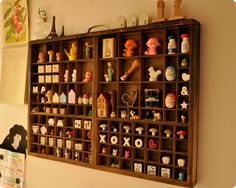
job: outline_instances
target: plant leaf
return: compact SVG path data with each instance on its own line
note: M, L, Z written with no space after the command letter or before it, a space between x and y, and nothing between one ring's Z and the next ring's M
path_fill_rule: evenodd
M9 39L11 36L12 32L12 28L10 28L7 32L6 34L5 41L9 40Z
M23 23L25 23L26 17L26 12L23 19Z
M20 0L17 0L14 4L15 7L18 3L19 5Z
M5 22L4 27L5 28L11 25L11 18L10 18Z
M11 27L12 33L16 34L15 29L12 24Z
M20 11L20 15L21 13L22 15L25 10L25 7L22 7Z
M9 8L8 8L4 15L4 19L6 19L10 13L12 9L11 7Z

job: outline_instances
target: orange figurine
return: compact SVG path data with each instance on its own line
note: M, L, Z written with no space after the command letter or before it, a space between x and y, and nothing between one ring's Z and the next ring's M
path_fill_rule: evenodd
M137 48L137 44L136 41L132 39L128 39L125 43L124 45L125 47L124 51L123 56L128 57L132 56L133 55L133 51L136 46Z

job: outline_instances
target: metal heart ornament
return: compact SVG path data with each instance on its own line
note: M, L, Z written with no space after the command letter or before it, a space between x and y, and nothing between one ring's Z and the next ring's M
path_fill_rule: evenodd
M128 94L123 94L121 98L122 102L128 106L126 107L132 107L133 106L135 102L137 97L137 92L138 94L137 89L132 89L130 95Z

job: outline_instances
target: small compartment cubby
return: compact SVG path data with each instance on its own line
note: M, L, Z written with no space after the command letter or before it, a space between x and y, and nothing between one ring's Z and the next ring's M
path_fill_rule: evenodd
M199 71L199 37L200 31L199 23L195 20L182 19L149 24L142 26L107 30L50 39L30 41L29 94L29 141L28 148L29 154L39 157L61 161L110 172L128 175L140 178L188 187L192 187L196 184L197 154Z

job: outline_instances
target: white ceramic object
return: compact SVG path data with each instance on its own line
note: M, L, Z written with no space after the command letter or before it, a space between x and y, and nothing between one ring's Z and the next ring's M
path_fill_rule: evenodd
M168 156L163 156L162 159L163 164L167 164L166 165L170 164L170 157Z
M178 166L183 167L185 166L186 162L187 161L183 158L179 158L177 161Z
M38 133L39 127L38 125L33 125L32 128L33 133L36 134Z

